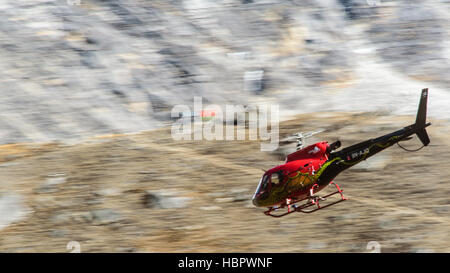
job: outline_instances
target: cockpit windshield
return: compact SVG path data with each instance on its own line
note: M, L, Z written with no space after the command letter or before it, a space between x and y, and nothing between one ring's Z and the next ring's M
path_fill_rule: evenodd
M261 186L260 191L262 191L266 190L270 180L270 176L266 174L267 175L264 175L261 182Z
M274 173L268 174L264 174L260 181L258 186L254 194L252 199L254 199L258 197L258 196L262 196L266 194L263 193L268 193L268 190L272 189L280 184L282 184L283 180L283 176L281 172L276 172Z
M265 174L262 178L259 186L257 190L257 192L262 192L266 190L267 190L269 184L273 185L272 186L280 184L283 180L283 177L281 173L280 172L276 172L276 173L269 174Z
M253 198L254 198L258 195L265 191L267 188L270 176L266 174L261 178L261 179L255 192Z

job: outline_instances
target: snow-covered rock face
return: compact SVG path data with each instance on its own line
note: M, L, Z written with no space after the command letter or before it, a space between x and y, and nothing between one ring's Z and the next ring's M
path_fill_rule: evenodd
M15 222L22 220L30 211L24 204L21 196L16 194L4 194L0 193L0 230Z
M249 104L261 102L279 103L282 116L315 111L363 111L386 110L396 114L414 114L420 89L430 87L429 116L450 118L448 72L450 67L449 4L444 1L402 1L350 0L286 1L278 0L256 1L229 0L141 1L136 0L114 1L81 0L79 5L70 5L73 1L20 1L4 0L0 5L0 68L2 75L0 82L0 143L78 139L94 135L148 130L162 125L170 119L170 109L177 104L193 105L193 96L202 96L210 104Z

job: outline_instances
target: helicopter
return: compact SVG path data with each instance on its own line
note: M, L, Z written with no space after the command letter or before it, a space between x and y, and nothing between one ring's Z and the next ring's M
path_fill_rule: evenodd
M364 141L339 150L341 144L339 140L330 144L326 142L320 142L304 147L305 139L319 132L299 133L293 136L297 139L297 150L287 156L284 164L275 167L265 172L260 180L252 199L253 204L257 207L266 207L265 215L275 217L282 217L295 212L311 213L347 200L340 186L332 180L343 171L363 161L395 144L408 151L417 151L429 144L430 140L425 128L431 125L426 120L428 93L428 87L422 90L415 123L396 131L382 136ZM399 142L410 140L415 133L424 145L416 150L409 150L400 145ZM331 193L321 196L316 194L330 184L336 189ZM332 195L335 201L326 201Z

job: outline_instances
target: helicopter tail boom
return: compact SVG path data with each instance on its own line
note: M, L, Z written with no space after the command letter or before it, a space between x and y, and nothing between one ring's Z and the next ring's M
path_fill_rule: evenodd
M330 162L326 169L322 173L318 180L319 186L328 183L342 171L364 160L401 141L410 140L412 135L416 134L425 147L431 142L425 128L432 124L426 122L426 108L428 93L428 89L423 89L419 105L419 109L417 115L415 123L394 132L372 139L367 140L342 149L338 151L330 153L328 161Z

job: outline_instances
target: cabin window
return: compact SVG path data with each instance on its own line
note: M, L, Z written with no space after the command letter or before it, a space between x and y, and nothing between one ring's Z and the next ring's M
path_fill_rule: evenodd
M273 173L271 177L271 180L272 184L277 185L281 184L282 180L283 180L282 178L282 174L278 172L277 173Z
M272 174L271 180L272 184L277 185L279 184L279 178L277 173L273 173L275 174Z

